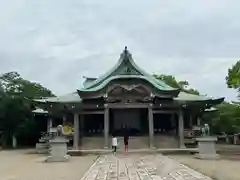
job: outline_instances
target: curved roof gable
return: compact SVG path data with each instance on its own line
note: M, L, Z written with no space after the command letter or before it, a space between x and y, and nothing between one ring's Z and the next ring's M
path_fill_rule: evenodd
M125 47L125 49L121 55L120 54L120 58L115 66L106 73L95 80L89 83L85 84L85 86L79 91L91 91L94 89L98 89L98 86L102 86L102 84L106 84L104 82L109 80L110 79L115 79L120 78L126 76L124 77L138 76L143 78L146 79L158 89L164 91L176 91L177 89L171 87L164 82L155 78L151 75L146 72L136 65L132 57L132 56L127 49L127 47Z

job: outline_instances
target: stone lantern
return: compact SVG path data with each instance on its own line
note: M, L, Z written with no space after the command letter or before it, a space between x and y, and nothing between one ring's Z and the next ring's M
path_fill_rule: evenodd
M218 159L219 157L219 156L216 152L215 146L217 139L217 137L210 136L210 128L208 124L205 124L203 128L201 129L202 131L202 137L196 138L196 141L198 141L198 146L199 152L196 156L196 158L203 159Z
M44 161L49 162L64 162L68 161L70 156L68 155L67 154L67 144L68 140L63 136L63 129L61 125L58 125L57 128L57 136L56 136L51 140L50 141L50 153L51 155Z

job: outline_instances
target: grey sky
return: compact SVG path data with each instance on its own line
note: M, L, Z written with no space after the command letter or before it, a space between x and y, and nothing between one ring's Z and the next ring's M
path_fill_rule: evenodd
M0 0L0 40L0 72L17 71L25 78L38 82L50 89L58 95L74 91L82 85L83 76L99 76L114 65L117 61L125 45L127 45L137 64L150 73L167 74L175 75L180 80L188 80L191 86L210 96L223 96L230 100L234 100L236 95L235 91L227 89L224 78L227 74L227 69L239 59L240 35L240 25L239 21L240 15L240 1L234 0L203 0L199 1L189 0L130 0L123 0L119 1L111 0L14 0L5 1Z

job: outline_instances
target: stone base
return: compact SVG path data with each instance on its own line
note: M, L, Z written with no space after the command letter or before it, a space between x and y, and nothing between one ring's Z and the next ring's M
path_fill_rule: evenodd
M47 149L40 149L36 150L37 154L49 154L49 150Z
M220 158L218 154L216 153L215 144L216 140L217 142L217 138L215 137L211 137L207 136L209 137L204 137L196 138L196 139L198 142L198 146L199 152L195 157L199 159L218 159Z
M70 156L68 155L67 154L67 144L68 140L63 137L59 136L56 137L50 141L50 152L51 156L50 156L44 161L47 162L64 162L68 161Z
M180 145L180 149L186 149L185 143L184 145Z
M49 144L47 143L36 143L36 152L39 154L48 154L49 152Z
M201 154L199 153L195 155L195 158L199 159L212 160L216 160L220 159L220 155L218 154Z
M69 161L70 157L69 155L65 155L64 157L58 157L48 156L46 160L44 161L47 162L65 162Z
M156 150L157 149L154 145L150 145L149 149L150 147L150 150Z

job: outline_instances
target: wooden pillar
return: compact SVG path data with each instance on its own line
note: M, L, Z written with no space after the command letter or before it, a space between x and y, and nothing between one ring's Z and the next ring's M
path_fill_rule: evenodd
M63 115L62 118L62 125L64 125L65 124L67 120L66 115Z
M109 108L107 104L103 105L105 106L104 115L104 148L108 148L109 134Z
M176 126L176 122L174 121L175 119L174 118L174 114L171 114L170 121L172 127L175 127Z
M184 123L183 114L183 110L179 110L178 117L178 126L179 140L180 148L187 148L185 147L184 138Z
M80 114L76 113L74 115L74 130L73 145L74 149L78 149L79 145L79 115Z
M191 113L189 116L189 125L191 129L193 125L192 117Z
M149 129L149 144L150 148L154 148L154 128L153 115L152 104L150 104L148 108L148 115Z
M199 116L197 116L197 126L200 126L201 124L201 117Z
M52 118L50 116L47 121L47 131L49 134L51 127L52 129Z
M80 126L81 132L80 130L81 136L84 136L84 114L80 114Z

